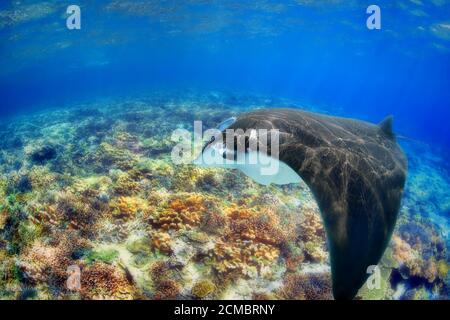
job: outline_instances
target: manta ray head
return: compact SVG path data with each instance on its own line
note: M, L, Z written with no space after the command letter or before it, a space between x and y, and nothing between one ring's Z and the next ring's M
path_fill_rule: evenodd
M273 153L274 145L279 143L279 133L251 128L247 130L239 129L235 130L228 128L235 123L236 119L228 119L218 126L221 132L211 136L209 140L203 147L201 153L193 163L199 166L237 169L256 182L263 185L271 185L269 184L281 185L295 183L299 183L301 180L300 176L290 167L284 162L279 160L278 154Z

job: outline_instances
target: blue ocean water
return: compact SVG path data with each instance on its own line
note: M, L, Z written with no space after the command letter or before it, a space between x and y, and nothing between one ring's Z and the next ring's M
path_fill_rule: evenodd
M389 114L394 114L396 130L402 135L446 148L450 140L448 121L450 101L449 78L450 56L449 5L448 1L377 1L381 9L382 30L368 30L366 25L368 1L126 1L80 1L82 24L81 30L67 30L66 25L66 4L59 1L4 1L1 6L0 78L1 116L28 111L43 105L59 105L96 96L122 94L155 88L197 88L201 90L230 90L249 91L290 98L337 113L377 122Z
M238 97L266 97L266 106L277 107L278 101L290 101L296 106L336 115L378 123L388 115L394 115L394 129L408 157L410 169L401 211L402 222L394 234L411 248L415 242L409 235L424 233L423 248L412 248L423 254L423 265L449 265L450 195L449 155L450 151L450 0L380 0L375 3L381 8L381 30L369 30L366 25L368 7L373 1L345 0L290 0L282 1L260 0L253 1L225 0L175 0L41 1L26 0L22 1L1 1L0 6L0 137L10 136L5 127L19 118L50 108L57 111L79 104L95 102L104 99L133 99L159 92L182 96L192 91L199 94L222 93L228 98L227 105L238 104L246 109L253 105L253 101L242 102ZM400 267L390 279L396 298L417 298L415 290L422 287L427 289L423 298L449 298L450 274L441 271L439 280L423 278L428 271L425 267L419 273L404 274ZM0 147L0 167L8 178L27 166L32 167L20 142L8 141L5 153ZM66 27L67 5L78 4L81 9L81 30L70 30ZM78 145L88 156L92 149L101 149L101 138ZM50 133L63 136L64 123L41 129L40 134ZM17 127L30 144L39 140L27 131L27 124L20 123ZM102 119L99 131L110 119ZM70 147L77 146L75 133ZM87 128L98 128L88 121ZM436 294L431 284L442 291ZM76 156L76 150L66 148Z

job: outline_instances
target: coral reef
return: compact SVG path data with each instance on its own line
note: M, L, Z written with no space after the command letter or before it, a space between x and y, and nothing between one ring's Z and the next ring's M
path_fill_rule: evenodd
M124 272L120 272L117 268L101 262L96 262L96 263L83 269L81 280L81 297L86 299L101 300L133 300L137 294L136 290L128 280Z
M215 285L210 280L206 279L202 280L201 280L196 283L195 284L192 289L192 294L197 298L202 299L213 293L215 289Z
M286 299L311 300L328 300L332 299L331 285L330 284L331 280L329 274L294 274L288 273L284 279L285 285L282 290L279 294Z
M201 168L189 164L175 165L170 158L172 129L192 128L192 119L203 119L205 124L212 127L252 105L264 105L266 100L218 94L180 96L154 93L142 99L107 101L36 114L12 120L1 132L0 151L0 299L332 299L327 244L319 210L311 192L305 184L282 186L260 186L236 170ZM357 296L361 299L447 299L449 295L448 221L446 214L450 208L450 183L440 161L433 156L410 158L410 175L400 217L391 242L379 266L382 279L380 288L374 291L364 285ZM81 272L81 286L78 291L67 288L68 268L76 266ZM413 156L431 152L412 150Z
M255 243L239 240L234 241L236 242L230 243L217 242L212 254L215 270L220 273L223 274L237 273L245 275L254 267L259 270L263 267L268 265L278 259L279 255L279 249L273 246L260 243Z
M35 241L32 246L25 251L22 259L18 264L23 278L32 283L44 282L57 288L63 292L65 289L65 282L67 278L67 268L72 265L77 265L72 253L80 249L88 246L87 241L78 237L74 232L65 232L63 233L58 233L55 239L55 243L45 244Z
M155 232L152 236L152 244L153 248L165 253L170 253L172 252L171 243L171 239L170 235L164 232Z
M121 196L111 202L111 208L113 216L120 218L124 217L129 218L133 216L139 212L146 210L146 205L145 201L140 198L136 197Z
M158 211L152 220L152 224L164 230L171 230L188 229L199 224L201 215L205 209L204 204L205 199L201 195L195 194L182 194L168 200L166 204L162 206L162 210Z
M154 298L157 300L163 300L170 299L168 300L176 299L178 295L180 292L180 286L176 281L169 279L165 280L160 280L156 285L156 292Z

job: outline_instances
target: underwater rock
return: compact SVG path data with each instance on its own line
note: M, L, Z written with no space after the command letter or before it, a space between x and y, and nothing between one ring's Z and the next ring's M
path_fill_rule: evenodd
M176 239L178 240L173 241L171 245L172 251L172 255L170 261L171 264L174 265L184 266L185 265L193 258L196 252L195 248L187 243L180 239Z
M102 192L98 195L98 199L104 203L108 203L110 199L110 197L107 192Z
M87 263L88 264L92 264L99 261L107 264L111 264L118 257L119 253L117 250L111 249L95 249L93 250L83 250L83 258ZM80 251L75 251L75 255L76 257L79 252ZM71 255L74 256L74 254Z
M186 237L190 240L194 242L203 244L208 242L210 239L206 233L202 232L198 232L192 231L194 232L188 232L186 233Z
M8 182L8 191L12 193L14 192L25 193L31 191L33 188L31 179L29 175L25 174L14 173L14 174L10 176L10 178Z
M36 163L38 164L42 164L46 162L55 158L57 154L56 148L54 146L50 145L45 145L41 147L39 147L33 151L30 155L31 160Z

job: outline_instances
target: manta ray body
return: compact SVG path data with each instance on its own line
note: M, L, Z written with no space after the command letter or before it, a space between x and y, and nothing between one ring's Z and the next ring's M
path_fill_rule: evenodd
M388 117L378 125L358 120L336 117L294 109L263 109L242 114L227 125L228 129L242 129L242 131L265 129L279 129L279 161L291 171L296 173L307 184L314 195L320 209L327 236L331 264L333 291L334 299L353 299L369 275L368 268L378 264L387 246L394 228L399 210L407 172L407 160L396 139L392 129L392 117ZM225 143L212 140L204 147L203 152L216 143L221 143L226 148ZM296 182L291 178L281 178L288 183ZM270 155L270 145L265 152ZM237 150L226 150L229 154ZM286 169L281 170L286 174Z

